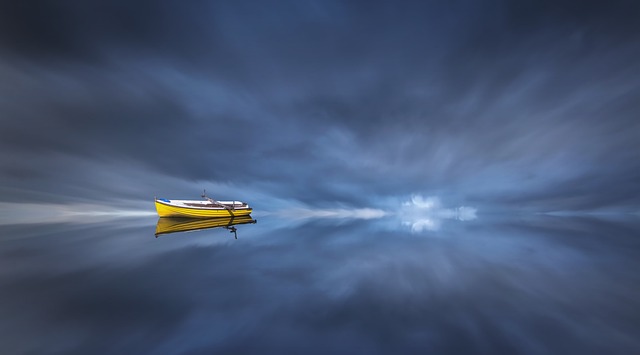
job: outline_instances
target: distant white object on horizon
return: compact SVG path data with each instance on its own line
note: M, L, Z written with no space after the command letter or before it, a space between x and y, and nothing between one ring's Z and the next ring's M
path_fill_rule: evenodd
M424 197L420 195L413 195L410 201L403 203L403 210L400 215L402 219L403 224L410 227L412 232L432 231L439 230L443 219L451 219L461 221L470 221L477 218L477 208L466 206L461 206L454 208L443 208L439 198L435 197Z

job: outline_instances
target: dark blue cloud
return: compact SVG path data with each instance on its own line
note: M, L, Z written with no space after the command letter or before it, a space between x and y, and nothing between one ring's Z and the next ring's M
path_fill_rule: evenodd
M622 1L601 4L596 2L459 2L454 4L362 2L285 2L258 4L252 2L181 4L170 2L110 2L106 4L36 1L2 5L0 44L3 99L0 109L0 176L4 201L27 200L142 199L159 194L190 196L206 185L230 184L228 191L243 189L246 195L278 196L320 206L337 202L363 206L416 192L439 195L457 202L539 210L635 209L638 205L638 95L638 5Z

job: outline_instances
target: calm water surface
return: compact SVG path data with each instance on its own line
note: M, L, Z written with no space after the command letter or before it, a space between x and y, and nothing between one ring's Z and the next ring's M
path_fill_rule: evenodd
M546 217L448 222L440 230L416 232L392 220L349 221L315 220L292 221L263 216L257 224L237 225L237 240L231 232L221 228L154 236L157 218L127 219L102 223L0 226L0 354L48 354L63 353L96 354L242 353L367 354L441 353L528 354L565 353L584 354L640 354L640 227L637 217L624 220Z

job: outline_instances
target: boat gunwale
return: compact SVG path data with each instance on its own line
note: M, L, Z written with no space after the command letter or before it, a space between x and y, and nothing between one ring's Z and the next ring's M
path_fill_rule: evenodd
M183 209L201 210L225 210L229 211L229 209L228 209L224 207L202 207L200 208L196 207L184 206L180 206L164 202L157 199L156 198L155 202L166 206ZM247 203L245 207L234 208L230 211L239 210L252 210L252 209Z

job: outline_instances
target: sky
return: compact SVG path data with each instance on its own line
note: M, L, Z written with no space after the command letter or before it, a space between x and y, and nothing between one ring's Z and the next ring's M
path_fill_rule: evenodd
M0 3L0 202L8 211L13 203L36 205L43 203L151 207L152 197L198 198L204 188L215 199L243 199L260 209L278 209L293 205L306 208L388 208L411 199L436 198L445 206L472 206L480 211L505 210L509 211L640 212L640 3L633 1L397 1L124 1L24 1Z

